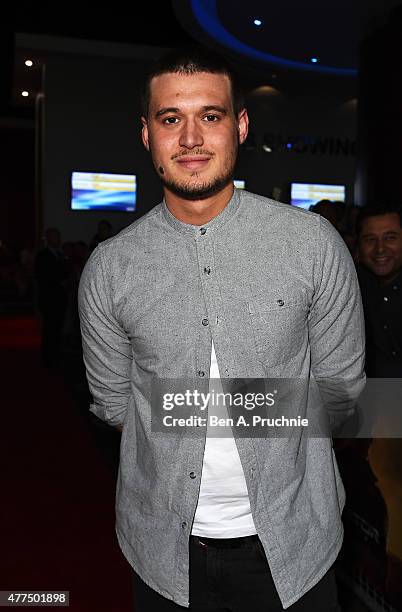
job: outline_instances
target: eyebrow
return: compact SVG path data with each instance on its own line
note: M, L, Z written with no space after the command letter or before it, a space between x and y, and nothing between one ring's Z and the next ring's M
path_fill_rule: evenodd
M362 238L373 237L377 237L377 233L376 233L372 231L370 232L362 233ZM381 235L393 235L397 236L398 234L399 233L395 230L387 230Z
M227 111L225 107L218 105L209 105L211 106L206 106L202 107L204 112L212 111L216 111L221 113L225 115L227 115Z
M216 111L224 115L228 114L227 110L225 107L218 105L210 105L201 107L202 112ZM155 117L157 118L169 113L180 113L180 109L176 107L167 107L163 108L156 112Z
M179 111L179 109L174 107L166 107L168 108L163 108L158 111L155 115L155 117L159 117L165 115L163 114L172 113L178 113Z

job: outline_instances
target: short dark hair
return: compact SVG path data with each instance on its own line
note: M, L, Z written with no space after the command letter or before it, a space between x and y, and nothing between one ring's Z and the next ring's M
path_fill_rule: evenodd
M370 217L376 216L380 216L388 214L397 214L399 217L399 223L402 228L402 206L395 204L389 204L383 206L373 205L369 205L361 208L358 214L356 221L356 236L359 237L362 231L363 225L365 220Z
M147 117L149 108L150 96L150 84L153 78L162 74L175 73L183 75L188 75L197 74L202 72L226 75L229 79L231 86L231 94L233 110L236 115L244 108L244 97L238 76L229 62L214 52L197 45L192 45L172 50L156 61L146 76L143 85L141 95L141 104L143 116Z

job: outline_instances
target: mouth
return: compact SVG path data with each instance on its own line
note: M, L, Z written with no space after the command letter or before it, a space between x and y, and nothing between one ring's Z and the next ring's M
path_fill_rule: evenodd
M211 158L206 156L184 156L178 159L177 158L177 163L183 168L191 171L200 170L206 167Z
M373 258L373 261L376 266L383 267L389 265L390 261L391 263L391 258L389 257L375 257L377 258Z

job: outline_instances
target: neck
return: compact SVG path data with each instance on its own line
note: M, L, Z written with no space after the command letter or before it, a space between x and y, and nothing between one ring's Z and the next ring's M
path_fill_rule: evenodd
M166 188L164 189L164 193L166 204L170 212L180 221L193 225L203 225L207 223L215 217L226 207L232 196L234 188L232 181L218 193L206 199L194 200L187 200L178 196Z
M396 272L396 273L389 277L377 277L377 281L379 285L384 286L388 285L395 281L399 275L400 271L400 270Z

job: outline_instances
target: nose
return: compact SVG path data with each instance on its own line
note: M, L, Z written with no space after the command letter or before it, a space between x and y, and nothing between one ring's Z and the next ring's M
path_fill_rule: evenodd
M203 144L203 138L202 131L195 121L189 118L183 125L182 129L180 134L179 145L185 148L190 149L204 145Z
M375 250L377 255L380 255L384 253L385 249L386 246L384 241L381 238L376 241L376 248Z

